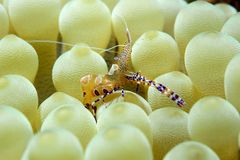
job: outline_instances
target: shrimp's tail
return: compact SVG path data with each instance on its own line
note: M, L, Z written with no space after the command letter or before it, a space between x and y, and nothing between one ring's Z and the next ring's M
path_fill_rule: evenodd
M145 77L141 76L140 72L135 73L137 74L131 75L126 75L126 83L133 83L139 85L139 84L144 85L150 86L154 87L163 94L164 94L177 104L180 108L181 107L187 104L175 93L171 90L160 83L155 82L157 81L147 80Z

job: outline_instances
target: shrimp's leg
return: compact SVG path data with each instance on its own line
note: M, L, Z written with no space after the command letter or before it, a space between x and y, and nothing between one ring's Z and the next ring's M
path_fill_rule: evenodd
M124 97L124 88L122 86L122 97L124 102L125 102Z
M136 73L136 77L138 77L138 74L141 78L141 71L140 71ZM140 83L139 81L137 84L136 93L137 93Z
M92 105L92 112L95 120L97 123L96 115L97 107Z
M105 108L107 108L106 104L104 99L102 99L103 104L104 102Z
M144 77L138 74L140 73L138 72L134 75L130 75L132 76L126 75L126 77L127 81L125 81L129 83L140 84L154 87L163 94L167 94L165 95L170 98L172 100L179 106L181 107L185 105L186 103L175 93L171 90L160 83L150 80L148 80Z
M116 88L109 92L103 95L98 99L96 100L91 104L94 118L96 119L96 115L97 107L93 105L96 103L101 100L103 100L105 104L104 98L109 95L115 92L121 88L119 87L117 88Z
M92 104L92 106L97 102L103 99L107 96L115 92L121 88L119 87L117 88L116 88L109 92L101 96L99 99L95 100Z
M138 82L136 89L136 94L137 92L139 87L139 83Z

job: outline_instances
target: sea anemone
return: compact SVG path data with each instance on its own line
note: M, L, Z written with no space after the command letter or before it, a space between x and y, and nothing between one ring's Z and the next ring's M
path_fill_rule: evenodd
M166 156L164 160L176 159L186 159L193 156L204 159L238 159L239 117L238 109L239 89L238 65L240 52L239 35L239 13L234 14L229 20L220 8L205 1L199 1L188 4L180 0L175 0L171 5L165 0L111 0L88 0L3 0L5 10L0 4L1 23L0 30L3 38L0 42L0 106L0 128L0 159L20 159L24 160L43 159L76 159L80 160L103 159L124 159L151 160ZM116 55L113 70L107 71L111 66ZM82 77L88 77L86 83L81 83ZM83 105L83 98L88 98L89 102ZM92 93L84 94L82 87ZM138 93L129 92L130 90Z

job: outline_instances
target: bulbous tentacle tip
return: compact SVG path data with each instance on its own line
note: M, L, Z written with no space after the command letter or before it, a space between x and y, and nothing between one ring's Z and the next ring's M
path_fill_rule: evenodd
M81 55L81 56L90 54L91 52L91 50L89 46L85 43L79 42L81 43L77 43L76 46L75 44L71 50L71 54L72 53L75 55Z

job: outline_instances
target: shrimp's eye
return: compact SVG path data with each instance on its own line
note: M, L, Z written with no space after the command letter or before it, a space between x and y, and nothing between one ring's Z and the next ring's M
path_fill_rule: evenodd
M100 95L99 91L96 89L95 88L94 93L97 97L98 96Z
M103 93L105 93L105 94L109 92L107 89L103 89Z
M83 92L83 96L85 99L86 92Z

